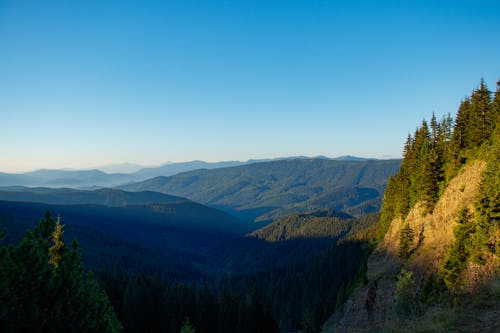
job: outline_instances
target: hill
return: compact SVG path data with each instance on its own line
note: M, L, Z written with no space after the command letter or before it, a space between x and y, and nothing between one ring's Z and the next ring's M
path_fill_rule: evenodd
M259 229L251 233L250 236L270 242L286 241L291 239L310 238L328 237L337 238L345 236L352 226L356 222L353 217L347 214L330 210L326 210L309 213L293 213L285 217L279 219L266 226Z
M246 164L252 161L242 162L237 161L219 162L189 161L191 162L170 163L157 167L145 167L133 172L120 173L106 172L114 167L109 168L103 167L102 170L97 169L85 170L71 170L45 169L21 173L0 173L0 186L28 186L32 187L36 186L58 188L66 187L75 188L84 188L107 187L115 186L132 182L140 181L159 176L170 176L179 173L199 169L211 169Z
M128 192L120 190L106 188L92 191L86 190L80 190L65 188L35 188L16 186L18 187L0 187L0 200L27 202L36 202L50 204L62 204L66 205L83 204L90 204L110 206L124 206L136 204L159 203L168 203L188 201L184 198L151 191L133 192Z
M22 173L0 173L0 186L31 186L54 187L64 187L83 188L96 187L94 186L105 187L114 186L139 179L127 174L109 174L96 169L92 170L64 170L50 169L48 170L39 170Z
M380 208L381 196L385 187L388 177L396 172L400 164L400 160L383 160L343 161L318 158L314 159L293 159L273 161L211 170L197 170L168 177L159 177L119 187L128 191L154 191L187 197L191 200L224 210L242 219L249 221L270 221L278 217L285 216L292 212L308 211L329 208L356 215L376 211Z
M248 163L246 162L234 161L212 162L208 162L197 160L193 161L173 163L169 163L156 167L149 167L143 168L137 171L132 174L135 179L139 179L143 180L160 176L169 176L184 172L200 169L215 169L225 167L237 166Z
M324 326L324 332L410 331L415 332L444 331L485 332L498 332L500 328L497 319L500 313L499 260L500 228L500 94L500 81L493 98L482 81L480 87L461 103L453 127L450 116L438 123L433 116L429 129L426 120L407 141L403 160L399 172L389 180L384 196L378 233L379 244L367 261L367 272L364 285L360 286Z
M60 216L65 228L66 241L76 238L81 244L85 264L96 271L116 266L129 271L150 274L156 273L162 276L185 281L195 281L211 275L217 270L208 260L213 258L208 253L227 241L242 236L250 230L248 225L226 213L185 199L156 193L130 193L114 190L85 191L38 189L33 192L10 192L19 195L24 194L26 199L44 200L50 203L9 201L0 201L0 221L8 231L7 242L17 242L24 234L26 229L32 228L46 210Z

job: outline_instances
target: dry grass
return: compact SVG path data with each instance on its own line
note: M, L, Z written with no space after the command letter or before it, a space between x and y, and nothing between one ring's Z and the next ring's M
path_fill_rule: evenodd
M409 213L405 220L396 219L392 222L384 239L380 244L378 250L388 252L392 257L397 257L399 246L399 235L402 227L406 222L412 228L416 236L412 245L415 252L410 261L412 268L422 271L432 270L436 271L443 262L447 247L453 242L454 238L453 232L459 211L463 208L467 208L474 213L474 203L477 197L482 173L487 165L484 161L478 160L468 163L462 170L450 183L430 214L425 214L425 209L422 203L416 204Z

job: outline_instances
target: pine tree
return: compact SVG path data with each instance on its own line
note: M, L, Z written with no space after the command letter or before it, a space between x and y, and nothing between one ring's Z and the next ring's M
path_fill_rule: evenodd
M471 110L468 127L468 131L470 132L469 140L468 144L471 148L479 146L491 133L492 124L489 123L490 119L490 106L491 92L488 90L483 78L481 79L480 86L477 90L475 90L471 96Z
M452 158L460 164L465 163L461 159L460 152L464 149L468 147L469 143L469 132L468 128L469 124L469 120L471 112L471 103L469 99L465 99L465 100L461 102L455 121L455 125L453 130L452 143Z
M81 259L77 243L73 241L73 246L69 249L65 247L62 241L62 226L60 222L56 223L47 211L46 216L33 231L28 231L22 241L15 247L11 245L0 249L0 290L0 331L5 332L30 331L37 332L121 332L121 326L117 319L106 295L101 289L91 274L85 274L82 267Z
M186 318L179 332L182 333L195 333L196 331L196 330L192 324L189 318Z
M496 128L499 127L500 119L500 79L497 83L496 91L495 92L490 111L489 116L489 122L491 125L491 132L493 133Z
M413 231L407 223L401 230L400 233L400 237L399 250L398 254L401 259L406 260L408 259L411 253L410 250L414 237L414 233Z
M63 234L63 226L60 222L60 216L58 216L56 222L54 231L52 237L53 245L49 249L49 263L54 266L54 270L56 273L64 251Z
M440 271L440 274L445 284L449 290L456 290L458 285L457 283L460 275L466 266L471 244L470 236L474 229L474 225L471 221L471 215L468 209L462 209L459 214L457 224L454 230L455 241L449 249L448 249L445 261Z

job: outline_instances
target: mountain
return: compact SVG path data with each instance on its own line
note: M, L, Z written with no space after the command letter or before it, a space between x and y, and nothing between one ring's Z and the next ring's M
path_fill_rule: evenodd
M334 160L345 161L362 161L377 160L374 158L366 158L353 156L349 155L344 155L346 156L340 156L335 158L331 158Z
M103 170L94 169L90 170L71 170L45 169L16 174L0 173L0 186L35 186L59 188L63 187L78 188L110 187L140 181L159 176L168 176L187 171L198 169L211 169L239 165L249 163L234 161L209 163L201 161L190 161L192 162L171 163L156 167L140 168L136 170L138 166L129 164L118 165L100 168ZM125 170L135 170L134 172L126 173L107 173L107 171Z
M8 231L7 242L17 242L23 235L26 229L32 229L43 215L45 211L49 211L56 216L60 215L65 228L65 237L67 242L76 237L81 244L85 264L97 271L116 266L132 272L155 273L174 279L192 281L203 278L217 271L209 261L209 253L225 242L244 235L251 230L249 225L224 212L181 198L153 192L140 192L130 193L118 190L108 189L93 191L80 191L69 189L57 189L37 188L33 189L14 188L0 191L0 221Z
M151 167L143 168L133 173L133 178L145 180L144 179L152 178L160 176L169 176L184 172L200 169L212 169L235 166L242 165L249 162L232 161L216 162L208 162L197 160L193 161L174 163L168 163L161 166L155 167Z
M88 204L111 206L122 206L143 204L156 203L171 203L184 202L188 201L187 199L156 192L147 191L139 192L128 192L120 190L108 188L90 191L88 190L80 190L64 188L59 189L47 188L37 188L21 187L0 187L0 200L26 202L36 202L50 204L77 205Z
M109 174L116 173L133 173L145 168L145 166L133 163L124 162L126 163L113 164L96 167L99 170Z
M100 187L106 187L119 185L136 179L127 174L108 174L99 170L39 170L23 173L16 174L0 173L0 186L34 186L57 187L71 187L75 188Z
M111 187L144 180L160 176L171 176L180 173L200 169L214 169L271 161L302 158L307 160L307 157L285 157L285 158L251 160L245 162L235 161L212 162L196 161L173 163L169 163L156 167L143 167L137 164L125 163L100 167L95 169L87 170L45 169L21 173L4 173L0 172L0 187L11 186L49 187L58 188L64 187L88 189L103 187ZM342 160L346 159L351 160L367 160L362 158L348 156L337 158ZM317 157L319 158L330 159L327 157Z
M389 180L385 193L377 235L378 244L366 263L367 270L364 281L322 327L324 332L406 331L419 332L443 331L480 332L500 332L498 317L500 310L500 241L500 81L494 96L489 92L483 81L480 86L460 104L454 123L449 116L438 122L433 115L429 124L424 120L413 135L408 137L404 150L404 155L399 172Z
M82 249L84 263L95 271L117 267L134 273L157 274L169 279L193 282L203 280L218 270L208 262L207 253L226 241L240 236L248 230L234 218L222 212L190 202L166 204L153 204L119 207L112 207L100 205L52 205L37 203L0 201L0 218L9 233L6 242L16 242L22 237L26 229L33 227L46 210L60 216L65 227L66 244L70 244L72 239L77 239Z
M259 229L250 234L250 236L270 242L275 242L303 238L311 238L328 237L337 238L346 235L353 224L353 217L347 214L330 210L323 210L304 214L302 213L294 213L279 219L266 226Z
M168 177L159 177L118 187L128 191L141 191L148 190L186 197L191 200L224 210L242 219L249 221L269 221L296 211L298 212L329 208L357 215L378 210L381 202L381 196L388 178L396 172L400 164L400 160L341 161L320 158L312 159L303 158L280 160L209 170L204 169L187 172Z

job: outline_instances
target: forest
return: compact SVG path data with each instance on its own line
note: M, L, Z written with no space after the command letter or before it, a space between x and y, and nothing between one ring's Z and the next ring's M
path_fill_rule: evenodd
M217 281L208 281L204 284L186 283L166 279L154 274L150 275L127 272L119 268L98 271L95 276L84 268L76 241L70 246L65 245L62 238L64 231L59 218L55 221L47 211L46 216L33 231L29 231L17 246L7 245L2 248L0 282L4 291L0 296L1 312L0 326L2 331L13 332L23 329L56 332L76 331L131 332L158 331L176 332L192 329L199 332L270 332L301 329L305 332L317 332L326 319L345 299L353 287L363 279L363 266L369 249L363 241L346 239L338 244L333 241L323 243L327 250L315 250L316 255L304 255L281 265L268 264L266 269L253 274L229 275ZM298 246L305 249L297 240L284 240L279 251L266 253L275 257L284 249ZM330 224L329 234L345 231L345 225ZM79 304L66 315L66 305L75 303ZM313 237L307 242L311 244L319 241ZM309 250L316 248L309 245ZM91 307L91 312L84 312Z

